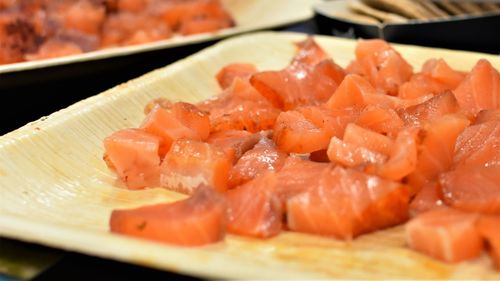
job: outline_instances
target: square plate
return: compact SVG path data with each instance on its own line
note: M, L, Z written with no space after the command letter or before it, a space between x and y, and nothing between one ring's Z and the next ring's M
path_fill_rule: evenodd
M285 232L270 240L261 240L229 235L224 242L204 247L187 249L113 234L108 231L108 221L111 210L179 199L184 196L159 188L131 191L114 187L115 176L107 169L102 159L104 137L119 129L138 126L144 116L143 107L150 99L159 97L194 102L206 99L219 91L213 75L224 65L234 62L255 63L260 70L283 68L294 54L294 42L304 39L304 34L263 32L228 39L185 59L118 86L23 127L0 138L0 236L27 241L78 252L176 272L210 278L318 278L367 279L380 278L469 279L500 279L500 273L493 271L485 256L474 261L455 265L448 265L419 254L405 247L403 226L396 227L362 236L349 242L309 235ZM443 57L453 67L468 71L479 58L487 58L495 66L500 66L500 56L410 46L394 45L417 70L425 60L432 57ZM341 65L345 66L353 58L356 41L322 36L317 36L318 43Z

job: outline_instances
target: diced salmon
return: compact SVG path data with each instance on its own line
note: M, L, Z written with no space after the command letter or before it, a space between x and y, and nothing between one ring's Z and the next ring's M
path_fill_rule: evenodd
M188 34L192 34L206 31L207 26L212 26L214 23L207 23L207 21L215 22L222 27L234 26L234 22L231 17L221 4L220 0L202 0L198 1L177 1L173 3L170 1L157 1L152 3L155 4L161 19L166 24L173 30L178 30L182 31L184 25L184 32L189 31ZM194 22L197 26L192 26ZM185 27L191 25L188 29Z
M405 99L412 99L431 94L434 95L442 93L448 90L452 90L455 89L448 86L433 79L427 75L419 73L412 76L410 80L401 85L399 88L398 97Z
M302 105L317 105L329 99L338 86L333 77L329 77L331 71L325 71L326 67L320 67L297 63L289 66L283 70L277 71L265 71L254 74L250 79L251 84L270 102L276 107L285 110L289 110Z
M474 116L480 111L486 109L500 109L500 75L496 69L485 59L481 59L477 63L466 77L464 81L453 91L462 109L468 114Z
M212 144L216 147L221 150L231 159L232 159L232 163L236 163L240 159L243 154L254 147L258 143L262 136L258 133L251 133L247 131L239 130L226 130L228 131L223 131L212 133L207 140L207 143Z
M126 45L133 45L147 43L168 38L172 36L172 31L160 18L149 16L144 13L122 12L110 14L107 18L102 27L101 43L101 47L112 47Z
M296 153L308 153L327 148L331 135L325 130L316 126L315 124L305 118L304 115L296 111L287 111L280 114L277 119L274 128L273 139L280 150L289 153L291 152Z
M283 209L279 199L274 191L278 182L275 174L271 172L261 175L235 189L229 190L226 194L228 205L228 224L227 228L228 232L241 235L263 238L267 238L279 234L282 228L283 213Z
M412 99L403 99L395 96L391 96L382 94L364 94L364 100L367 105L383 106L387 108L391 108L395 110L403 110L408 108L425 102L433 97L431 94Z
M140 12L144 10L147 6L148 2L148 0L116 0L116 8L120 11L136 12Z
M162 187L172 190L188 194L192 194L199 185L206 185L212 187L216 190L221 192L227 190L227 182L232 161L223 151L212 145L194 140L189 140L179 139L174 141L168 153L166 154L160 167L160 182Z
M370 176L358 171L342 168L338 166L332 169L326 169L321 174L317 184L307 191L289 199L286 204L287 216L287 222L290 229L296 231L336 237L342 239L351 239L356 236L404 222L408 217L408 191L405 187L398 183L384 180L375 176Z
M419 215L406 224L406 237L408 245L415 250L435 258L447 262L459 262L475 258L481 254L484 245L480 235L475 226L478 216L474 214L467 213L449 208L443 207L442 208L434 209Z
M451 92L447 92L437 95L426 101L417 105L412 106L405 109L400 112L403 120L407 126L413 126L420 127L425 123L436 119L445 115L459 112L460 108L456 99Z
M36 53L26 54L24 58L29 61L47 59L59 57L80 54L84 51L78 46L78 45L72 42L59 40L57 39L53 39L45 42L40 46Z
M273 128L276 120L281 110L275 108L265 99L246 81L236 78L230 88L226 89L221 95L198 104L199 108L204 111L210 112L211 131L215 132L227 130L246 130L250 132L256 132Z
M490 256L491 256L495 267L497 270L500 269L500 231L499 233L500 225L500 216L480 216L477 227L480 234L486 240L489 247Z
M349 143L364 147L376 152L380 153L384 155L390 155L394 142L393 140L386 136L375 132L368 129L363 128L353 123L349 123L346 127L344 134L343 141Z
M365 107L355 122L358 125L376 132L380 134L383 134L391 136L395 136L403 129L404 123L397 113L394 109L382 106L370 105Z
M328 77L335 81L337 85L341 83L345 76L345 72L343 68L336 64L316 42L312 37L309 37L303 41L296 43L298 49L296 55L292 59L290 65L299 65L304 64L314 66L315 72L323 73Z
M111 232L182 246L198 246L222 241L225 235L225 228L227 219L225 199L211 188L205 187L198 189L190 198L176 202L146 206L134 209L120 210L114 210L111 215L110 224Z
M253 64L241 63L235 63L224 66L216 75L216 78L219 85L222 89L229 88L232 84L236 77L238 77L244 80L248 80L252 74L257 73L257 68Z
M116 132L109 136L104 140L105 158L109 164L108 166L116 172L124 184L130 189L141 189L150 186L158 186L159 182L159 170L160 162L159 151L160 139L155 136L138 129L125 129Z
M278 184L276 188L276 192L282 203L284 205L289 198L302 193L306 191L317 184L318 181L322 172L333 165L329 163L322 163L306 160L291 156L287 158L284 165L278 173L277 171L278 180Z
M189 103L183 102L177 102L172 105L171 110L177 120L178 120L186 127L194 131L197 135L197 139L203 140L207 139L210 133L210 123L209 114L202 111L194 105Z
M370 40L359 40L355 52L357 61L362 69L362 72L375 87L383 90L390 95L397 95L399 86L410 79L413 73L412 67L403 59L399 53L395 50L385 41L377 39Z
M153 108L153 110L147 115L140 128L149 133L157 136L161 138L160 149L160 155L164 155L170 148L172 142L178 139L199 139L199 135L193 130L187 127L170 111L167 111L158 105Z
M0 64L14 63L23 61L25 56L23 50L18 46L27 47L27 41L33 41L33 45L30 49L31 53L35 51L34 40L25 40L28 38L23 38L19 35L15 36L10 35L7 31L7 26L13 26L13 23L17 21L20 18L2 14L4 15L0 14L0 42L3 42L0 45Z
M275 145L270 139L263 137L253 148L244 153L234 166L231 169L229 174L228 187L233 188L251 180L268 171L277 171L282 168L288 155L285 153L278 150Z
M222 29L227 28L232 26L232 22L226 19L206 18L194 18L188 19L183 21L180 26L179 31L184 36L191 35L203 33L216 32Z
M431 59L426 62L422 68L422 72L414 75L411 79L400 87L398 95L402 98L416 98L430 94L434 95L453 90L461 83L465 76L464 73L451 69L447 63L442 59Z
M342 138L346 127L349 123L354 122L358 116L359 112L356 110L351 109L347 109L335 110L329 109L323 106L305 106L294 109L298 112L302 114L305 118L316 126L321 129L330 137L334 136Z
M190 3L185 1L179 3L175 5L168 5L161 10L160 13L160 17L163 22L169 26L171 30L177 31L180 27L181 23L183 19L186 15L190 7Z
M488 166L500 163L500 121L491 121L471 126L465 129L457 138L454 159L454 165L457 166L463 165L472 166Z
M400 180L411 173L414 172L417 167L417 145L416 138L417 130L405 129L399 132L390 153L388 160L380 166L377 172L378 175L386 179L395 180Z
M165 98L156 98L147 103L145 107L144 108L144 114L148 115L157 105L164 109L168 110L169 112L172 108L173 104L173 102Z
M364 95L371 94L376 94L375 90L369 82L364 78L358 75L352 74L348 74L343 80L339 86L333 94L329 99L326 104L327 107L333 110L335 109L352 108L363 108L366 104L364 100Z
M333 162L338 163L344 166L349 167L354 167L366 164L382 164L387 158L387 156L378 152L374 151L362 146L342 141L336 137L332 137L327 151L328 158Z
M478 113L474 122L474 126L475 125L488 122L491 121L495 121L500 122L500 109L491 109L489 110L483 110Z
M435 179L439 174L447 171L453 165L453 157L457 138L470 123L468 119L464 115L458 114L449 114L441 117L426 124L423 129L423 138L421 143L418 148L417 166L415 171L408 176L408 182L412 187L412 191L416 192L426 183Z
M359 75L364 76L364 70L362 65L358 61L354 60L350 62L346 68L346 73L349 74L355 74Z
M296 43L295 44L297 48L297 52L293 58L291 64L297 63L302 64L315 65L324 59L328 59L328 55L326 53L317 43L312 37L309 37L304 40Z
M315 72L321 73L325 75L327 77L333 80L338 85L340 85L344 78L345 78L346 74L345 70L334 62L332 59L324 59L316 64L315 67Z
M105 19L105 10L103 6L99 5L95 5L89 1L73 1L63 12L62 10L60 14L63 18L63 23L66 28L71 29L76 29L83 32L93 34L97 34L100 30L103 23Z
M440 181L443 191L445 203L455 208L471 212L480 212L485 213L500 214L500 165L497 163L496 165L484 166L463 166L447 173L441 174Z
M410 213L412 217L417 216L418 214L426 212L431 210L437 208L444 206L443 193L438 181L434 181L424 185L412 200L410 204Z
M423 73L440 82L446 84L449 88L451 90L455 89L465 78L465 73L458 71L454 70L442 59L430 59L426 61L422 67L422 73Z

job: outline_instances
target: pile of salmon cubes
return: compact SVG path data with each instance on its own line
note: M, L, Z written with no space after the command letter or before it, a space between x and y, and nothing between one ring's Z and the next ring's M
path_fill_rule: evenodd
M211 99L195 104L158 99L145 106L146 117L139 127L115 132L104 140L106 162L128 189L161 187L190 195L189 199L128 210L114 210L110 219L110 231L185 246L194 246L222 241L227 233L267 239L287 230L326 236L346 240L381 229L405 223L408 247L447 262L456 262L477 258L485 249L490 252L496 266L500 265L500 73L486 60L481 60L467 73L454 70L442 59L429 59L418 73L386 42L379 40L359 40L355 53L356 59L345 68L338 66L312 38L297 43L297 53L286 68L279 71L259 71L251 64L230 64L215 76L223 92Z

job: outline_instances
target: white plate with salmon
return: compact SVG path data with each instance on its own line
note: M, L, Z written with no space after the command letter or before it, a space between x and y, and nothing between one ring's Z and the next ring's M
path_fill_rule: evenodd
M229 39L186 59L116 87L6 135L0 139L0 235L137 264L207 278L297 278L498 279L500 200L498 164L500 80L498 56L391 44L378 40L358 41L320 36L309 38L301 34L264 32Z
M260 29L273 28L306 20L312 17L312 6L317 0L270 1L254 0L241 1L237 0L111 0L95 1L87 0L69 1L65 0L61 1L35 0L36 1L0 1L0 74L4 74L73 63L97 60L205 42L222 38L236 34Z

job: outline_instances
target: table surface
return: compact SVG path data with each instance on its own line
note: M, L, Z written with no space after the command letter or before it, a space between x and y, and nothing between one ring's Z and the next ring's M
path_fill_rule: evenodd
M43 280L72 280L76 281L99 280L201 280L194 277L176 274L99 258L23 242L8 239L0 238L0 281ZM6 117L0 118L0 134L5 133L18 127L25 123L35 120L54 111L64 108L85 97L74 94L58 104L53 103L42 106L36 104L37 110L28 116L23 116L14 121ZM313 20L310 20L277 29L279 31L291 31L312 34L319 33ZM106 84L84 83L86 88L79 90L89 95L96 94L113 85ZM128 73L117 73L113 81L114 85L124 82L138 75ZM63 91L67 85L57 85L52 87L44 91ZM144 73L157 67L157 62L151 62L150 66L145 66ZM21 89L8 89L13 92L13 96L19 96ZM181 54L175 58L179 59L190 54ZM33 91L29 87L21 91ZM68 85L74 81L66 81Z

